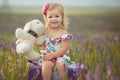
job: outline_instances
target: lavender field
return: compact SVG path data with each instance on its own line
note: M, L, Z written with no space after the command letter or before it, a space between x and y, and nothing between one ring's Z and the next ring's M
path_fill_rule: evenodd
M120 18L119 11L115 10L117 11L111 12L107 11L109 12L97 13L80 13L80 11L74 13L74 14L68 11L68 15L69 21L69 28L68 30L74 37L71 41L68 55L70 56L72 61L78 62L79 61L84 64L87 68L88 72L84 74L84 71L81 71L77 76L77 80L120 80L120 68L119 70L120 64ZM16 28L25 26L24 25L24 24L31 20L36 18L41 20L43 23L43 17L39 14L20 14L14 13L10 12L12 13L0 13L0 80L25 80L27 79L27 75L29 70L27 66L27 59L23 56L18 55L15 51L15 43L16 39L14 33Z

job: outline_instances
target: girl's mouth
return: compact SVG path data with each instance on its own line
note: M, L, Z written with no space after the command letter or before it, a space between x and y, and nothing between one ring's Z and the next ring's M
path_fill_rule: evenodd
M58 22L52 22L52 24L56 24Z

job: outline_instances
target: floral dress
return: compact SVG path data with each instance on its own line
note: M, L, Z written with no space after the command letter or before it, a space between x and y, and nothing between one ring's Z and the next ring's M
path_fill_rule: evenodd
M65 34L60 37L58 38L47 38L49 37L45 36L45 41L43 45L43 49L45 50L40 51L43 53L41 54L48 53L52 53L59 49L61 46L61 41L63 40L67 40L68 38L68 40L72 39L72 35L68 34ZM59 57L57 57L55 62L57 63L62 61L66 62L70 62L70 58L64 54L63 56Z

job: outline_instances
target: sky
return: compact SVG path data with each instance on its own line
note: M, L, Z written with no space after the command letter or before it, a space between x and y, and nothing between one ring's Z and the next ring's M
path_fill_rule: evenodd
M111 7L120 7L120 0L0 0L0 5L3 5L1 4L8 2L6 3L10 5L8 6L35 6L33 7L38 6L42 6L44 3L49 2L56 2L60 3L64 6L72 6L77 7L81 6L79 7L83 6L81 7L92 6L100 6L104 7L102 6Z

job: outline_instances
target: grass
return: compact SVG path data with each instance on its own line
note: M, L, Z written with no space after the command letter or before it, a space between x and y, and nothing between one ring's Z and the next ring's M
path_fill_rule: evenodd
M87 39L81 43L79 42L79 38L76 38L80 36L77 36L72 40L70 46L68 55L70 56L72 61L76 61L80 60L80 62L84 63L84 64L87 68L88 69L88 73L87 74L81 73L78 76L78 80L80 79L83 80L85 79L92 80L90 79L95 80L119 80L120 78L119 76L120 72L119 68L120 64L120 57L119 59L120 53L119 55L120 49L120 44L117 39L115 41L113 36L111 41L110 42L108 38L105 38L110 35L109 34L106 36L104 35L101 37L100 36L95 39L92 37L89 39ZM4 45L5 38L1 38L0 43L1 44L0 47L1 47L0 52L0 80L23 80L27 79L28 70L27 63L27 59L23 56L17 55L16 52L12 51L11 48L15 47L10 43L6 45L5 46L7 47L2 47L2 45ZM11 45L9 49L7 46L9 45ZM101 42L101 44L98 44L97 41L100 43ZM80 77L84 75L84 79L83 77ZM5 40L7 41L9 41L10 40ZM100 39L102 40L100 41L99 41Z
M1 75L0 80L9 80L7 79L12 80L22 80L20 79L24 80L26 79L26 77L27 73L25 73L29 70L28 69L26 65L28 65L26 63L26 59L17 55L16 54L6 50L3 50L3 52L0 52L0 61L1 59L0 68L0 72L1 70L0 77Z

